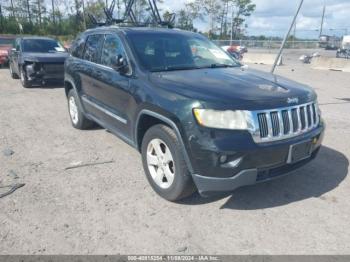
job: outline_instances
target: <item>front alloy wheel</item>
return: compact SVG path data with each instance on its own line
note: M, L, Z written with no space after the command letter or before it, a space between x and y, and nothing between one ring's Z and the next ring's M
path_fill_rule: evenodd
M147 149L147 159L148 169L154 181L160 188L165 189L169 188L172 184L174 180L175 172L175 167L173 157L169 148L163 140L159 139L154 139L149 142Z
M75 100L74 96L70 96L69 99L69 111L72 123L75 125L77 125L79 121L79 117L78 110Z
M173 129L168 126L161 124L157 124L148 129L143 137L141 149L143 166L148 180L153 189L162 197L170 201L176 201L184 198L192 194L196 189L193 182L184 157L184 149L182 144Z

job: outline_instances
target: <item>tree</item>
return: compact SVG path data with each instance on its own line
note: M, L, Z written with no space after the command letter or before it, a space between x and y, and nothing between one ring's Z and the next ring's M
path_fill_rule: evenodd
M209 36L213 36L216 32L216 25L218 21L220 21L222 6L222 0L195 0L194 4L193 2L193 7L198 10L199 16L203 21L203 17L209 17Z
M245 21L245 17L249 16L255 11L256 5L252 3L252 0L233 0L232 19L231 29L233 33L233 37L235 38L239 35L241 28Z
M186 7L181 9L176 13L177 17L176 26L181 29L191 31L197 31L194 27L194 20L200 17L200 13L199 6L195 3L189 3L184 6Z

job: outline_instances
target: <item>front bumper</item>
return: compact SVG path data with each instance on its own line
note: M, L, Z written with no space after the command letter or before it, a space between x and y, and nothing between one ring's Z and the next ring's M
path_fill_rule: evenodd
M48 70L45 68L48 64L34 63L30 63L25 66L27 75L29 81L34 82L39 82L46 81L50 80L63 81L64 77L64 75L63 64L58 66L55 68Z
M243 137L238 136L229 136L226 134L214 134L213 144L198 144L199 138L191 144L192 162L194 169L193 179L201 195L207 195L211 192L226 191L232 191L240 187L257 183L273 179L289 173L294 170L306 164L316 157L322 144L325 126L322 122L318 128L295 138L263 144L257 144L251 141L248 136L243 139ZM288 160L291 145L314 140L311 150L311 154L308 158L292 164L288 164ZM224 161L219 160L224 156ZM206 139L207 143L210 140Z

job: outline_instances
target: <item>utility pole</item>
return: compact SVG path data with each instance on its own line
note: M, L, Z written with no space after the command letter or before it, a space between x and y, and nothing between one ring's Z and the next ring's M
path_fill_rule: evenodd
M279 51L272 68L271 71L272 75L273 74L282 54L284 48L287 40L293 27L296 22L297 17L300 11L304 1L305 0L301 0L299 5L292 22L286 35L285 36L285 37Z
M323 32L324 19L326 10L326 4L324 4L322 17L321 22L320 31L319 38L322 36Z

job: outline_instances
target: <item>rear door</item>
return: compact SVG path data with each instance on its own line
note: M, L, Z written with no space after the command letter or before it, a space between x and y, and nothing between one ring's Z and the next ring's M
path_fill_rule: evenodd
M99 65L101 51L103 44L104 38L104 34L95 34L87 36L85 44L84 50L81 55L78 68L76 69L79 73L81 84L81 95L85 110L91 115L98 120L103 121L103 115L101 111L95 106L93 106L91 102L98 104L97 99L95 94L99 92L96 87L96 80L101 73L99 69Z
M104 118L116 131L122 135L130 138L130 124L129 107L133 105L134 100L130 88L130 76L131 72L121 74L113 68L113 64L112 61L117 57L121 55L126 60L127 56L121 40L116 34L106 34L103 48L102 49L100 63L94 84L93 96L103 107L107 111Z

